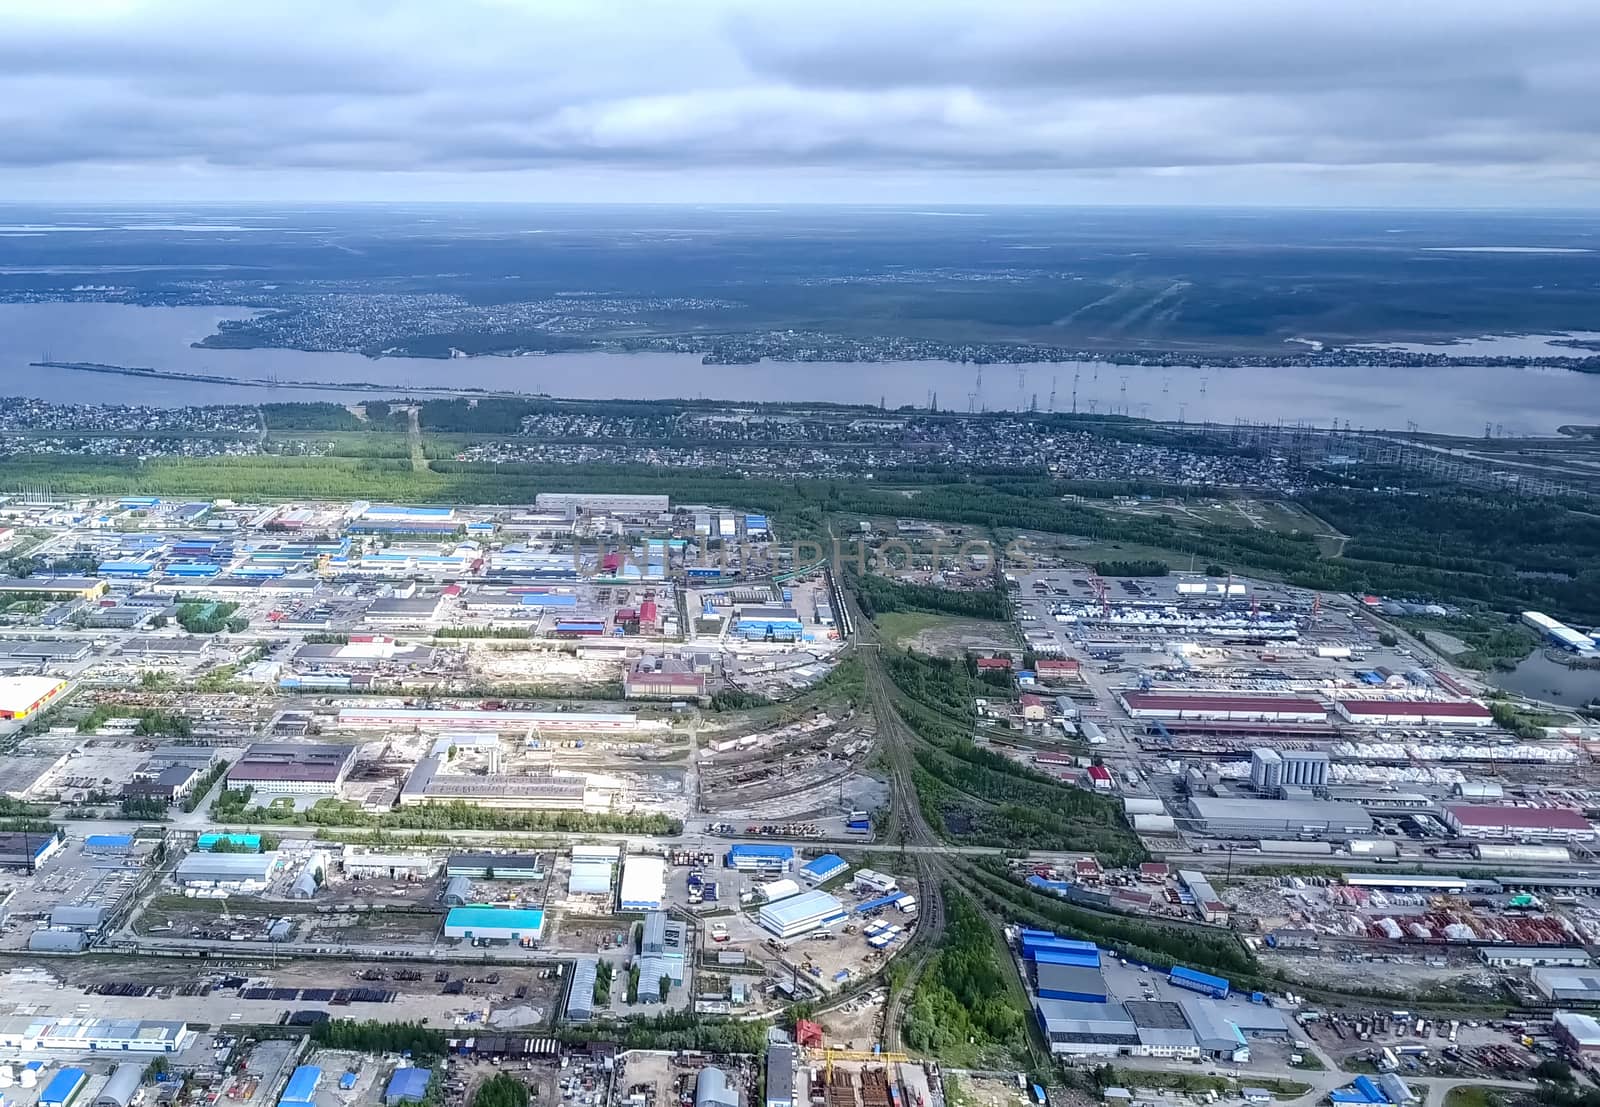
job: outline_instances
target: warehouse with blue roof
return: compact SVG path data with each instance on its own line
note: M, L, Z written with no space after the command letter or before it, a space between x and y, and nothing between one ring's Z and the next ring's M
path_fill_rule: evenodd
M820 883L836 877L846 871L849 865L836 854L828 853L813 859L802 866L799 871L800 875L807 880Z
M303 1065L296 1068L290 1077L279 1100L280 1107L307 1107L314 1102L316 1092L321 1082L323 1074L321 1067L310 1065Z
M83 1069L75 1067L65 1067L54 1076L39 1095L37 1102L39 1107L69 1107L82 1091L88 1080L87 1074Z
M788 871L795 859L794 846L774 843L742 843L731 846L726 855L726 866L739 871L762 871L773 870Z
M391 1077L384 1091L383 1100L386 1107L395 1107L399 1104L408 1103L420 1103L425 1101L433 1071L422 1068L408 1067L397 1069Z
M470 940L474 942L500 942L530 944L541 937L545 912L539 909L525 909L482 906L453 907L447 914L444 926L445 938Z

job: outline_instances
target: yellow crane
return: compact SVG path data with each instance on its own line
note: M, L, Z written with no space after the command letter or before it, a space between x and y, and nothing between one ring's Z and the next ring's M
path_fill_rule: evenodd
M827 1047L823 1050L826 1066L826 1079L831 1082L834 1061L855 1061L891 1063L902 1063L911 1060L907 1054L899 1052L879 1052L841 1049Z

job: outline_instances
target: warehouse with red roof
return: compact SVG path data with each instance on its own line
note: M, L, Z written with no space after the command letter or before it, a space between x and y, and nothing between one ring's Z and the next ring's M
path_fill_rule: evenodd
M1327 708L1316 699L1288 696L1264 695L1238 695L1222 693L1188 693L1184 694L1129 691L1118 694L1118 700L1134 719L1179 719L1231 721L1268 720L1278 722L1326 722Z
M1530 839L1564 841L1590 841L1596 838L1596 830L1578 810L1564 807L1535 807L1500 805L1451 805L1444 808L1445 823L1461 837L1488 839Z

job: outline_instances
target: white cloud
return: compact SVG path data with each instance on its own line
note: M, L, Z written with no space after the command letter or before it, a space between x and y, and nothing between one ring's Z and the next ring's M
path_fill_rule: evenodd
M1344 203L1447 192L1453 202L1570 202L1600 166L1600 70L1590 55L1600 36L1600 4L1570 0L1344 0L1307 6L1271 0L882 0L701 0L586 3L581 0L237 0L99 0L93 3L0 2L0 182L24 193L99 177L103 192L233 180L242 193L408 195L453 186L460 197L497 196L515 179L544 198L589 199L603 178L625 193L644 179L664 178L669 199L791 199L792 181L827 182L812 198L874 198L887 180L915 190L922 200L978 201L1054 194L1117 200L1173 179L1248 183L1249 199L1336 186Z

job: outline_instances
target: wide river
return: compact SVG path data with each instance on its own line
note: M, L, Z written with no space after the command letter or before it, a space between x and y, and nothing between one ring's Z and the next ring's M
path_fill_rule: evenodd
M1124 367L1087 363L974 366L940 361L865 363L765 363L706 367L697 355L588 353L440 360L270 349L214 350L192 348L191 343L213 333L218 319L249 315L242 309L50 303L0 305L0 394L57 401L179 405L373 397L370 393L202 384L29 367L38 360L93 362L244 378L380 382L401 396L409 386L472 387L580 398L707 398L736 400L925 404L934 392L945 410L1047 408L1054 387L1056 411L1071 410L1075 371L1078 411L1229 423L1238 420L1403 430L1409 420L1437 432L1480 435L1488 424L1504 434L1551 435L1562 423L1600 423L1600 377L1563 370L1479 368L1289 367L1216 369Z

